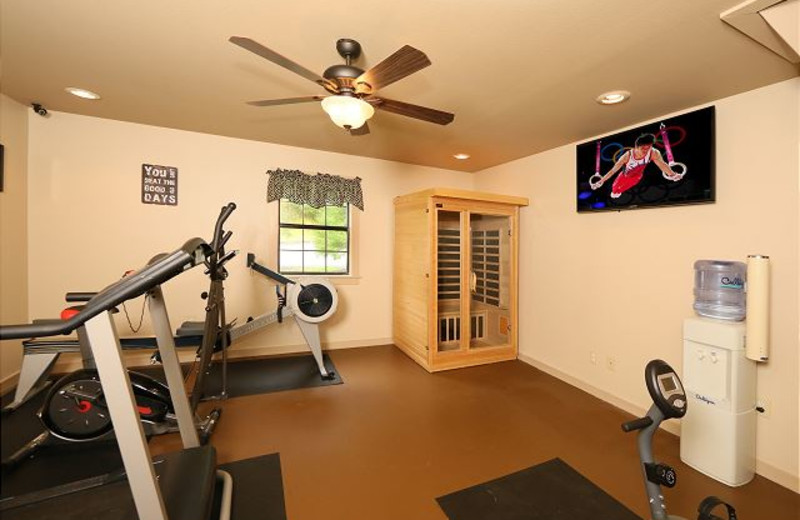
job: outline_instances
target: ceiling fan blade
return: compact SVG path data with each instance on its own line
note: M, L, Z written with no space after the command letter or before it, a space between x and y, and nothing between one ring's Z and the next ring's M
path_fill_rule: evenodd
M335 89L337 87L333 83L312 71L265 47L259 43L249 38L236 36L231 36L229 41L272 62L289 70L326 88L331 88Z
M366 135L370 133L370 128L369 130L368 122L365 122L362 126L356 129L350 129L349 131L350 135L355 136L359 136Z
M357 93L364 94L371 93L431 65L430 61L424 53L410 46L406 45L382 61L359 76L354 82Z
M383 98L374 97L365 99L376 108L401 115L414 118L433 123L442 125L446 125L450 123L454 120L454 114L421 106Z
M268 100L248 101L247 104L260 107L293 104L316 101L322 100L325 96L317 95L309 96L288 98Z

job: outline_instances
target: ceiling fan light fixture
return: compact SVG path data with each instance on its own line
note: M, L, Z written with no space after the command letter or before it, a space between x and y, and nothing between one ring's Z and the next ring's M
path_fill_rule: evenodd
M321 101L322 108L330 117L333 122L339 127L353 130L362 127L368 119L374 115L375 110L373 106L359 98L354 96L342 95L333 95L325 98Z
M606 105L611 105L621 103L625 101L630 98L631 94L629 91L621 90L616 90L601 94L595 99L599 104Z
M69 93L80 98L90 100L97 100L101 98L99 94L85 89L74 87L68 87L64 89Z

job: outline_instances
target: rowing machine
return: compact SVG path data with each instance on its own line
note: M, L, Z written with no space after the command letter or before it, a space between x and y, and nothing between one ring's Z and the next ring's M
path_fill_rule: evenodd
M229 335L232 342L245 335L261 329L276 322L282 322L285 317L293 316L317 364L321 376L325 379L332 379L335 375L324 367L319 330L319 324L330 318L336 311L338 304L338 294L334 286L324 278L314 277L302 277L296 280L288 278L256 262L254 253L247 253L247 267L277 282L275 288L279 306L276 311L255 318L251 318L245 323L231 329Z

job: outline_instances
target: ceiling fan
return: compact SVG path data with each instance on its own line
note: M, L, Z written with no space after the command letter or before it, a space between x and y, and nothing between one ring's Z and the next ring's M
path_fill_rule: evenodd
M251 39L234 35L229 41L322 86L331 96L315 95L280 99L252 101L247 104L261 107L321 101L322 107L336 125L348 130L351 135L364 135L370 133L366 121L373 116L375 108L424 121L445 125L453 121L454 114L417 105L375 96L375 92L430 65L430 61L424 53L410 46L406 45L367 71L351 65L361 55L361 45L353 39L339 39L336 44L337 51L345 60L345 64L338 64L327 68L321 76Z

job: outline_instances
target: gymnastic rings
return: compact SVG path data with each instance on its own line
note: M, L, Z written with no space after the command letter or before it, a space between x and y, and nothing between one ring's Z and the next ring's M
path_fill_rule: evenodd
M624 146L617 142L613 142L607 144L602 148L600 156L603 161L608 162L615 163L617 155L620 150L624 150ZM614 154L607 156L607 150L610 148L616 148L617 150Z
M678 126L670 126L668 127L664 126L663 133L669 134L669 132L673 131L677 131L679 135L677 139L673 141L671 140L667 141L672 144L670 145L673 147L680 145L685 139L687 134L686 130L682 127ZM660 128L659 130L659 135L657 135L654 145L660 148L664 148L664 142L662 136L662 132Z
M589 184L592 190L595 190L601 186L602 184L601 179L602 181L602 175L599 173L594 173L589 179Z
M668 165L670 169L674 172L674 175L670 176L665 173L667 172L662 172L662 176L666 179L671 181L676 182L680 180L684 177L687 172L687 168L685 164L678 162L670 162Z

